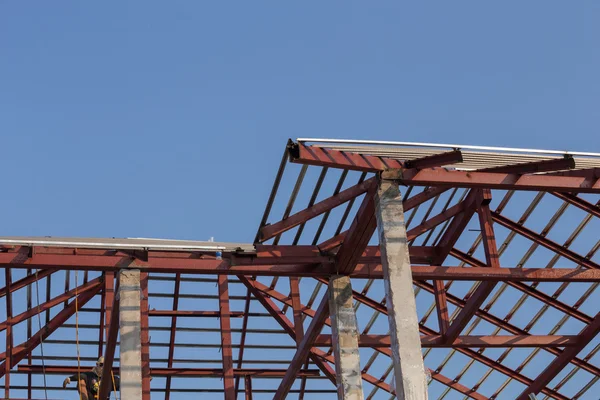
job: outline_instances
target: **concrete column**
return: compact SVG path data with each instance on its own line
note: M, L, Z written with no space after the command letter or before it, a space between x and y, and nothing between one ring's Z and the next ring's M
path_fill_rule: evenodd
M335 361L337 391L339 400L364 400L358 343L359 335L357 321L353 304L352 288L349 276L335 275L329 279L329 302L332 336L332 343L334 351Z
M119 326L120 332L120 398L130 400L142 400L142 367L141 344L141 297L140 274L140 270L121 270L119 273L119 289L118 294L120 301L119 314L120 312L120 322Z
M380 183L375 197L376 201L376 212L383 270L391 340L392 359L394 364L395 390L397 398L401 400L427 400L427 382L422 355L418 321L409 254L401 195L397 183L383 179Z

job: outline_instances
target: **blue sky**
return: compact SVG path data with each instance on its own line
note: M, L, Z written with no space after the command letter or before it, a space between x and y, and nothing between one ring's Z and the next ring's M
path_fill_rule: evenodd
M314 137L456 143L480 145L600 151L597 129L600 122L600 54L598 50L600 3L592 1L437 2L433 3L332 1L327 3L256 2L181 2L136 1L108 4L69 1L32 3L0 1L0 125L5 193L0 203L5 211L0 235L28 235L172 238L231 241L253 241L287 138Z
M70 2L40 2L35 5L5 1L0 4L1 89L0 107L3 153L0 163L11 185L4 199L3 235L143 236L242 241L252 240L287 137L323 137L464 143L597 151L600 54L598 48L600 5L596 2L439 2L429 5L394 2L333 2L312 5L271 2L177 2L135 1L113 4Z

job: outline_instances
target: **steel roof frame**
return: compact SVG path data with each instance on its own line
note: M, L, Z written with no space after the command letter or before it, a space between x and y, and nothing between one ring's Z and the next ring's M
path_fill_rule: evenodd
M36 348L41 344L75 346L74 339L56 339L52 333L58 329L73 330L74 296L79 296L80 313L98 318L96 323L83 323L80 328L98 332L78 342L107 357L106 370L116 366L112 360L117 343L118 303L115 294L115 272L126 267L143 271L143 317L144 399L150 399L150 393L163 393L167 400L175 393L216 392L229 399L265 392L282 399L288 391L302 398L311 392L334 396L335 387L323 383L336 380L330 335L320 331L330 323L322 286L332 274L347 274L357 283L353 296L362 328L359 345L369 352L362 373L370 399L385 393L392 396L390 353L389 335L371 332L380 326L380 315L386 315L385 300L372 298L383 277L378 246L370 244L374 229L373 190L380 175L405 185L404 205L417 303L423 305L420 324L422 345L432 384L443 386L438 398L443 399L451 393L475 399L495 399L513 385L522 392L514 398L525 399L532 391L556 399L583 398L600 378L600 368L594 358L600 348L594 341L600 329L600 315L596 304L590 302L600 281L600 266L594 259L600 244L588 231L600 216L600 172L595 168L580 168L569 156L599 157L594 153L485 148L466 146L300 139L287 145L253 245L201 242L156 241L151 239L112 240L33 238L0 238L0 264L5 270L5 284L0 293L5 298L6 320L0 322L0 330L6 331L6 346L0 357L0 375L5 377L5 395L20 393L31 398L38 389L31 376L43 373ZM539 161L523 158L523 162L464 171L445 166L462 162L462 149L535 154ZM415 153L415 158L393 158L393 151L378 150L382 155L365 154L364 145L420 146L440 151L436 154ZM70 374L76 365L74 356L46 354L46 374ZM178 349L220 349L220 358L203 357L187 359L177 356ZM589 285L574 303L558 298L574 284ZM514 316L528 312L525 303L534 302L541 307L523 328ZM290 344L253 342L256 334L291 339ZM184 287L208 284L217 285L213 293L188 293ZM507 361L516 350L529 352L516 368ZM26 310L18 313L13 298L26 290ZM31 321L45 313L47 326L35 333ZM573 229L563 216L575 209L581 220ZM258 350L270 354L282 354L282 359L260 360L252 353ZM475 366L484 367L473 385L464 380ZM519 207L511 199L531 191L533 199ZM500 305L509 294L516 302L503 315ZM70 281L72 270L84 271L84 283ZM526 251L516 264L508 265L500 260ZM570 233L560 241L551 236L563 225ZM147 304L168 299L171 306L155 310ZM34 303L33 294L45 286L46 300ZM577 334L559 333L566 324L577 324ZM169 292L153 292L153 283L173 286ZM186 322L216 319L220 322L191 327ZM535 377L526 372L535 357L539 372ZM202 384L215 377L223 379L218 388ZM468 235L471 219L477 219L477 235ZM218 342L203 342L201 334L218 335ZM558 323L538 323L550 314L560 318ZM298 163L296 181L284 177ZM256 319L270 320L268 327L255 328ZM581 255L581 241L596 243ZM26 338L14 334L26 322ZM280 204L275 203L287 189L291 195ZM559 205L553 214L545 204L551 201ZM551 255L550 261L540 261L539 252ZM271 213L279 208L282 216L271 220ZM28 379L22 384L13 382L25 373ZM151 340L151 334L166 335L164 340ZM214 301L219 305L208 310L204 302ZM173 384L186 377L187 388ZM171 323L167 326L152 322L158 318ZM552 292L544 283L561 285ZM94 298L100 299L99 306L88 306ZM51 365L55 359L72 365ZM384 372L377 377L370 372L373 368ZM188 334L196 335L192 342L184 341ZM166 348L164 356L149 356ZM192 301L204 304L189 310ZM94 360L89 350L83 361ZM580 384L567 386L576 376ZM284 356L297 350L296 359ZM498 357L492 349L505 349ZM351 144L362 146L353 153ZM311 178L315 185L305 189Z

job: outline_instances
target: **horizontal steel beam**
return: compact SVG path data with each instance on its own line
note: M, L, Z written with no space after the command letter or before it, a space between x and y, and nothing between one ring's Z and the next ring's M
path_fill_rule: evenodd
M564 157L566 158L551 159L531 162L514 164L510 165L480 169L476 170L479 172L484 172L523 173L535 173L557 171L575 168L575 160L571 157Z
M153 309L148 312L149 317L220 317L221 313L218 311L197 311L175 310L155 310ZM244 312L230 312L229 315L230 318L238 318L244 316Z
M461 163L463 162L463 158L461 150L453 150L455 151L445 152L441 153L416 159L405 161L405 168L414 168L419 169L443 166L446 165Z
M76 255L54 254L40 254L28 259L13 261L19 256L14 253L0 253L0 267L25 268L54 268L58 265L63 265L67 269L106 271L113 271L127 263L132 267L139 268L147 272L165 272L204 275L236 275L322 277L327 277L337 272L333 264L320 265L316 262L311 264L269 265L260 264L260 262L269 262L280 257L289 257L275 252L270 257L263 255L257 258L257 265L233 265L227 260L155 257L149 256L148 261L140 261L127 256L101 256L81 254ZM552 268L495 268L475 267L469 268L446 266L416 266L412 267L413 279L419 280L501 281L556 282L600 282L600 270L594 269ZM359 279L383 279L383 273L378 249L371 248L366 251L355 269L349 276ZM312 250L299 248L294 251L298 259L311 259L314 255ZM155 311L150 311L150 316L174 316L173 311ZM186 316L216 316L207 311L194 315L184 311L176 315Z
M297 266L302 265L309 270L317 270L322 266L334 266L336 253L323 252L316 246L281 246L261 245L256 247L256 251L251 253L224 253L221 260L212 255L207 255L192 251L169 252L165 251L148 251L138 255L134 255L111 249L77 249L57 247L50 248L17 246L0 252L0 267L101 271L116 271L127 268L139 269L146 272L200 274L219 274L287 276L294 275ZM435 247L411 247L411 261L418 264L426 264L435 254ZM358 259L358 264L380 263L380 252L377 246L369 246Z
M475 187L506 190L557 191L577 193L600 193L600 178L590 174L582 176L564 175L550 175L528 174L505 172L484 172L447 170L442 168L406 169L402 162L391 158L364 155L345 151L332 150L320 147L298 144L290 148L290 155L291 161L296 163L370 172L378 172L397 168L397 172L386 176L391 179L397 179L408 186L430 186Z
M445 343L445 338L441 335L426 335L421 337L421 345L425 348L511 348L562 347L572 347L578 345L578 336L574 335L568 335L564 336L558 335L508 335L486 336L460 336L452 343ZM359 346L373 348L390 348L390 335L378 335L366 334L359 337ZM331 335L319 335L315 342L315 346L320 347L331 346L332 340Z
M344 190L339 193L319 202L308 208L298 212L281 221L271 224L265 225L260 231L260 241L263 242L272 238L309 220L318 216L367 192L370 186L375 182L375 178L371 178L356 185Z
M31 284L35 283L36 280L40 280L56 271L55 269L45 269L38 272L37 274L33 273L17 281L11 283L10 291L14 292L18 290ZM0 289L0 297L6 296L7 289L8 288L4 287Z
M223 370L219 368L151 368L151 376L156 377L184 377L188 378L199 377L223 377ZM234 369L234 375L239 376L251 376L259 378L280 378L285 375L286 369L263 369L242 368L238 369ZM71 366L45 365L45 374L58 374L63 375L76 374L78 370L77 365ZM26 364L18 366L18 371L28 373L44 373L44 366ZM319 369L301 369L298 376L311 377L320 376ZM91 370L94 366L80 366L81 371ZM112 367L115 374L119 374L119 367Z

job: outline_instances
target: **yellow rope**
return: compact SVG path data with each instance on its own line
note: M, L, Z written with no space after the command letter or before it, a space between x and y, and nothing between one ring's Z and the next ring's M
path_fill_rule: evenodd
M116 385L113 370L112 372L112 368L111 370L111 374L113 386L113 391L117 400L120 400L117 394Z
M76 332L76 338L77 360L77 383L79 395L79 399L82 400L82 395L79 389L80 382L81 378L80 371L80 349L79 345L78 324L78 273L75 269L75 312L76 322L75 326Z

